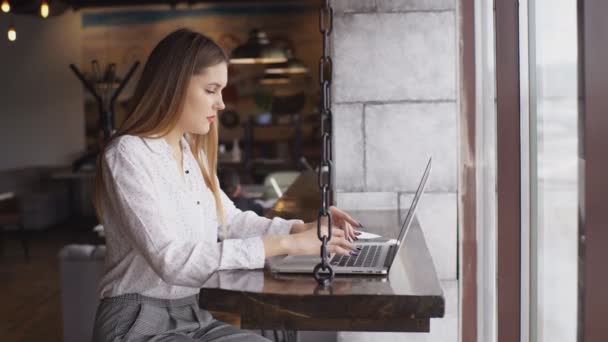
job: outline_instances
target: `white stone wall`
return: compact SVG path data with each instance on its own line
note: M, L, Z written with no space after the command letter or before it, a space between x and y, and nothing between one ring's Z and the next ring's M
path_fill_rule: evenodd
M388 209L409 206L429 156L433 156L433 168L427 192L418 209L418 214L446 296L446 318L432 321L431 334L383 334L381 340L418 341L457 341L458 314L457 267L457 193L458 157L458 75L457 16L455 0L333 0L334 24L332 57L334 61L334 76L333 89L335 186L337 205L344 209ZM381 336L374 333L340 333L337 340L352 341L370 341Z

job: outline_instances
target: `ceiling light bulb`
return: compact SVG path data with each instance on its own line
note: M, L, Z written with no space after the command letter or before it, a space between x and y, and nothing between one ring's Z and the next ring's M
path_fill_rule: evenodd
M47 18L49 14L49 6L47 1L42 1L42 3L40 9L40 13L43 18Z
M9 13L11 8L10 4L8 0L3 0L1 6L1 10L5 13Z
M16 30L15 30L14 26L10 25L8 31L8 40L12 42L16 40L17 36Z

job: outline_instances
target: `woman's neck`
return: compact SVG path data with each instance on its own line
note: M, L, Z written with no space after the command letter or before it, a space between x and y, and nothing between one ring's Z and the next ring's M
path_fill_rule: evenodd
M177 163L178 170L180 170L180 174L183 167L183 155L181 146L180 141L184 134L175 130L163 137L170 147L173 152L174 159Z
M180 141L183 136L183 133L179 131L175 130L174 130L170 132L163 138L167 141L167 142L172 148L173 151L181 151L181 148Z

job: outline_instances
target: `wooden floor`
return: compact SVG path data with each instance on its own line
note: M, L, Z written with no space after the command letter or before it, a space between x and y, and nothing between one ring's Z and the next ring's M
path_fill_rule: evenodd
M44 231L28 232L28 239L30 251L30 259L28 263L25 259L19 238L12 232L5 232L0 243L4 246L0 255L0 340L15 342L46 341L57 342L62 341L62 323L60 301L60 285L58 251L65 245L72 243L100 243L95 234L91 230L95 222L80 220L72 221L52 227Z

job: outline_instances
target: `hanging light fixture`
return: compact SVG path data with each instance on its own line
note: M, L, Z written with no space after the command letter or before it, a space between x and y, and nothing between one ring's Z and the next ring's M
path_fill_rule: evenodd
M45 0L43 0L40 7L40 14L42 18L46 18L49 16L50 8L48 2Z
M266 68L265 73L268 74L304 74L308 72L308 68L299 60L294 57L293 53L289 48L285 52L287 59L287 61L283 63L271 64Z
M229 63L236 64L261 64L282 63L287 61L287 58L283 49L271 45L266 33L257 29L250 30L248 41L234 49Z
M260 78L258 82L261 84L268 85L280 85L289 84L290 82L290 78L283 74L270 74L266 73L262 78Z
M0 7L3 13L9 13L11 8L10 4L8 0L3 0L1 5Z
M14 42L17 38L17 34L13 21L12 17L8 28L8 30L7 34L9 42Z

